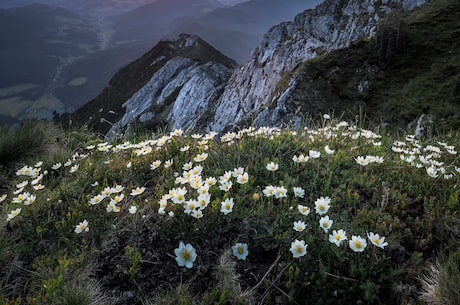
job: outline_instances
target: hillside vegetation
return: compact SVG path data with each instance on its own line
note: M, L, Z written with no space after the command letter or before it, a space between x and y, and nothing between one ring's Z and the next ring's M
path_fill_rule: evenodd
M186 134L179 130L140 134L128 141L105 142L84 130L64 132L53 126L40 124L1 134L0 145L2 179L0 193L0 304L359 304L459 304L459 186L460 164L457 153L460 136L455 132L418 139L413 136L380 134L364 128L362 122L345 122L326 116L318 118L317 126L295 130L270 128L244 129L237 133L218 134Z
M355 43L346 48L334 51L311 60L300 63L291 73L285 75L278 84L277 92L283 92L289 86L292 79L296 79L296 84L292 91L290 102L294 110L300 107L301 113L312 114L334 111L350 119L361 109L376 123L393 126L393 128L411 129L419 118L424 114L424 124L439 130L443 128L447 130L460 127L459 113L460 99L460 2L453 0L429 1L429 2L408 15L396 10L380 21L375 37Z

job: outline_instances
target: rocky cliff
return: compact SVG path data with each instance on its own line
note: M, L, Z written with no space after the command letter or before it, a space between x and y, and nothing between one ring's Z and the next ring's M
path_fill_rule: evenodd
M101 95L76 113L77 121L85 122L98 131L112 134L123 133L131 127L141 126L154 127L158 125L197 131L223 131L249 124L260 126L289 124L295 126L305 119L325 112L348 113L353 116L364 112L375 121L405 128L424 114L424 118L438 117L437 127L447 128L460 127L460 67L458 42L460 38L460 4L457 0L435 1L423 6L423 1L369 1L327 0L316 8L299 14L294 21L280 24L271 28L258 48L254 50L251 61L240 67L196 36L182 35L177 41L163 41L137 61L119 71Z
M297 16L293 22L286 22L273 27L268 31L259 47L254 50L251 60L232 75L223 93L215 110L215 115L210 124L210 130L222 130L227 127L245 120L255 120L256 124L265 125L278 124L290 121L298 121L302 118L286 106L291 89L296 83L296 79L289 79L288 74L302 61L308 60L336 49L343 48L360 39L369 38L375 35L378 22L393 10L409 11L423 4L425 0L408 0L386 1L364 0L360 1L348 0L326 0L314 9L307 10ZM287 82L288 86L280 84L281 81Z
M168 124L173 127L194 128L207 115L207 109L213 108L236 64L233 60L225 56L197 36L182 34L176 39L162 41L136 61L119 70L114 76L107 87L94 99L71 115L74 120L104 134L114 134L123 133L127 128L144 126L151 127Z

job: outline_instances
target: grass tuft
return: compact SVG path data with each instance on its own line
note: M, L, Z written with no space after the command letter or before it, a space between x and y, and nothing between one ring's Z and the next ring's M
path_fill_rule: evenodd
M447 259L437 260L435 264L430 265L428 273L421 279L422 288L421 297L427 304L452 305L456 305L460 304L460 292L459 288L460 278L460 254L456 252L447 257Z

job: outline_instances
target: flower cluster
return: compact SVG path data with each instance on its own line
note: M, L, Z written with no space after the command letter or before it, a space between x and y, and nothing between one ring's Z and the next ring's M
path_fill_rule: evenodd
M441 177L445 180L451 180L455 174L460 173L460 168L454 165L450 161L451 157L455 158L457 154L455 147L444 142L438 141L436 145L428 145L424 146L416 139L414 135L409 135L405 137L405 141L395 141L392 146L392 151L398 154L400 161L415 168L424 169L426 174L431 178L435 179Z
M314 204L315 206L315 213L322 217L319 220L319 225L324 233L328 233L334 222L326 213L330 210L331 199L327 196L325 197L321 196L315 200ZM342 242L348 240L347 233L344 229L339 229L337 230L333 230L331 234L329 234L329 241L339 247L341 246ZM353 235L349 241L349 247L355 252L362 252L366 248L367 244L365 239L358 235L358 236ZM291 244L291 251L295 259L306 254L306 245L303 240L297 240ZM380 237L379 234L375 234L370 231L367 235L372 244L383 249L389 244L384 241L386 237ZM300 220L294 222L294 226L293 229L298 232L302 232L306 227L306 223ZM304 216L308 216L310 212L310 207L298 204L298 209L299 213Z
M95 209L103 202L107 213L126 212L133 215L149 207L142 206L142 200L154 195L158 201L158 214L172 217L185 214L197 219L205 217L211 213L216 213L221 217L233 217L242 205L241 189L250 194L253 190L247 192L252 178L244 167L227 168L213 176L207 176L209 164L213 158L211 141L217 134L212 132L205 135L197 134L191 135L192 143L175 148L179 155L159 158L157 152L168 147L175 137L184 137L183 130L176 130L166 135L134 144L127 142L115 145L105 142L85 147L89 154L76 154L64 162L57 162L49 168L54 174L63 170L72 177L85 174L86 164L77 162L94 153L104 157L105 164L116 167L121 164L124 172L133 172L139 168L140 160L145 162L146 172L154 174L161 172L162 178L165 172L173 176L159 194L157 189L150 188L149 182L133 185L123 180L124 185L107 186L107 182L93 180L94 194L84 197L90 209ZM369 244L382 249L388 246L384 236L369 231L366 236L348 233L333 216L335 196L320 196L312 204L308 199L311 194L305 194L305 189L300 186L293 186L292 178L267 185L262 191L263 196L297 204L298 214L289 232L294 235L289 249L294 259L306 256L308 245L302 238L312 227L317 229L332 244L341 247L345 244L354 252L363 252ZM302 164L306 163L315 165L327 158L338 158L343 152L337 138L360 140L373 146L376 152L381 145L380 136L370 131L349 126L345 121L333 126L328 126L315 130L305 129L302 135L312 147L301 146L304 152L298 151L292 158L296 170L305 169ZM444 157L455 156L457 152L454 147L442 142L432 145L422 146L413 136L407 136L405 142L397 141L392 144L392 152L399 155L396 162L424 169L427 175L432 178L442 177L448 181L460 171L454 162L447 163ZM39 197L39 191L46 187L40 183L47 174L40 169L44 165L40 162L33 166L24 166L15 173L19 176L28 178L17 184L8 208L7 220L11 221L23 211L24 207L33 204ZM246 136L259 136L271 139L280 134L281 130L277 128L249 128L234 132L229 132L219 138L226 148ZM180 241L178 247L174 251L177 264L181 267L192 268L197 258L196 249L190 244ZM364 167L374 163L378 164L395 161L389 157L386 162L383 157L376 155L365 155L349 158L348 162ZM239 260L245 260L249 253L247 244L238 242L231 247L234 257ZM283 164L272 156L268 156L270 161L260 167L272 172L271 177L277 176L274 172L281 172ZM85 219L77 224L73 223L75 235L89 231L89 222ZM313 227L307 217L316 217ZM259 194L255 192L253 197L256 202L259 198ZM0 203L10 197L1 195ZM120 155L127 157L119 163ZM92 231L96 224L92 222Z

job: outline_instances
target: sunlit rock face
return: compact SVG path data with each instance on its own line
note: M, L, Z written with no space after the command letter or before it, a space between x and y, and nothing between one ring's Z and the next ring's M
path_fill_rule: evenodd
M211 62L199 63L187 58L178 57L170 60L158 71L151 78L142 88L123 104L126 111L122 119L113 125L108 134L119 133L137 120L141 123L150 123L154 120L158 123L164 122L174 129L179 128L190 130L196 129L202 115L215 104L231 74L231 70L219 63Z
M171 41L174 49L179 50L175 56L169 56L161 55L151 59L150 66L159 65L161 66L142 87L123 103L124 113L120 120L115 122L107 134L109 137L120 134L132 128L134 123L148 126L167 125L172 128L181 128L187 130L200 129L199 124L207 114L208 110L214 107L230 76L236 63L221 54L196 36L182 35L177 40ZM168 53L172 52L169 48Z
M210 124L210 129L220 131L245 121L250 120L258 125L278 125L282 123L292 123L299 122L300 118L288 104L290 92L296 83L296 79L290 79L288 73L294 69L299 62L314 58L320 55L336 49L343 48L360 39L372 37L376 32L377 23L391 11L396 9L405 11L413 9L423 4L425 0L387 0L383 1L367 0L327 0L313 9L307 10L296 16L295 21L282 23L271 28L266 34L259 47L254 50L251 60L232 75L217 105L214 117Z

